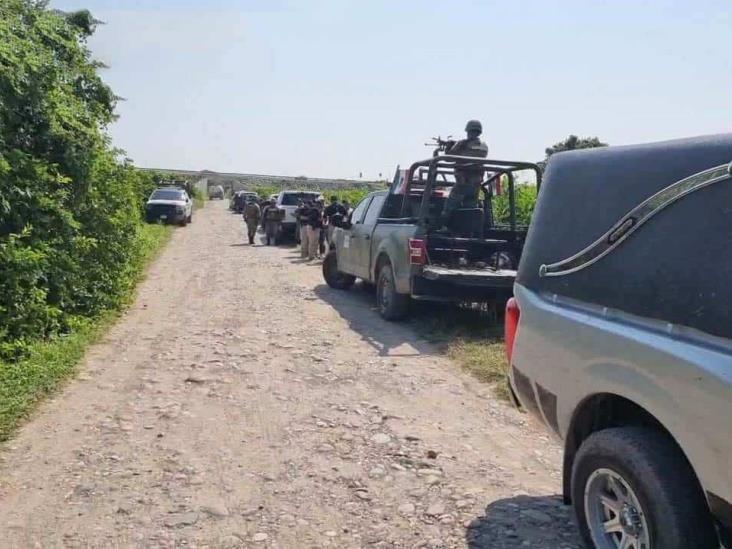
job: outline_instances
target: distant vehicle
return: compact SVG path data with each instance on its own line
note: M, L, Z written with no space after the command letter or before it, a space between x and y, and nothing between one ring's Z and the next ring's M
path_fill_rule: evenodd
M209 188L209 199L218 199L223 200L225 196L224 188L220 185Z
M244 191L236 191L232 196L230 200L230 204L229 208L233 211L237 213L243 213L245 204L252 199L257 200L260 198L256 192Z
M299 241L299 235L297 229L298 223L294 213L300 200L305 201L318 200L323 198L322 193L311 191L292 191L288 190L280 192L277 196L276 203L277 207L285 212L284 217L281 223L281 233L293 236Z
M543 192L535 209L515 287L515 298L509 301L506 314L506 342L512 391L524 408L535 415L564 441L564 499L573 503L581 533L588 546L600 548L717 549L721 542L732 548L732 422L732 294L729 234L732 218L732 134L643 145L558 153L548 161Z
M333 288L348 289L358 277L377 286L377 309L386 320L397 320L407 315L410 299L421 300L481 302L502 305L510 298L527 228L518 224L516 216L514 172L528 170L534 171L538 188L542 175L537 165L531 163L498 161L442 155L414 163L405 173L397 174L390 190L371 193L355 207L349 218L339 223L334 233L334 243L323 264L323 274L326 282ZM484 172L481 208L455 210L446 230L441 225L441 213L453 183L455 166L467 161ZM505 224L493 222L493 191L502 177L508 180L509 221Z
M184 226L192 221L193 209L193 203L186 191L177 187L165 187L154 190L146 204L146 221L151 222L162 221L168 223L176 223Z

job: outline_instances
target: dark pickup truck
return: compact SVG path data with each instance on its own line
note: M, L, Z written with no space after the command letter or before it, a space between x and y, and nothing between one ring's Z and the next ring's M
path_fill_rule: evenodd
M534 172L537 192L541 181L541 170L533 163L497 161L445 155L414 163L402 176L399 170L389 190L371 193L359 203L348 218L335 221L334 240L323 264L324 277L329 286L339 289L349 289L357 278L376 285L377 304L380 313L386 320L396 320L406 316L410 299L503 304L510 298L527 229L517 223L516 206L517 189L516 172L527 171ZM479 208L455 209L445 228L442 224L441 213L451 188L455 183L455 171L483 169ZM502 189L508 195L501 200L508 205L506 219L496 220L495 204Z

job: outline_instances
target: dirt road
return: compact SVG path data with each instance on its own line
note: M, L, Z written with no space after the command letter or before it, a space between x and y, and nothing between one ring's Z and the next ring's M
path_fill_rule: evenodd
M372 296L359 288L343 294L323 286L319 266L302 263L293 249L244 246L241 217L227 213L223 202L213 202L196 215L192 226L177 230L169 247L151 269L132 308L100 344L89 351L79 377L43 408L0 453L0 547L224 547L333 548L382 547L562 548L579 547L570 513L558 502L560 453L557 444L456 367L405 326L384 323L370 307Z

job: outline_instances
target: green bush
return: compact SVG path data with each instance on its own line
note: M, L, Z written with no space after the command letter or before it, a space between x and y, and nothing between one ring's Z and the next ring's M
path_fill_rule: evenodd
M120 306L134 283L143 247L143 203L156 184L155 175L137 171L112 148L105 130L114 119L115 95L98 75L99 64L92 59L85 40L94 32L95 21L88 12L64 15L29 0L0 0L0 360L15 360L25 355L32 343L70 332L84 320Z
M92 318L84 317L76 317L70 322L72 330L66 334L26 344L22 359L11 362L0 363L0 443L10 437L19 421L23 419L38 401L54 390L59 382L74 372L77 365L88 345L94 342L115 317L114 310ZM142 276L143 268L162 246L173 229L169 226L151 224L141 226L133 261L128 262L128 292L121 297L123 302L132 296L132 285Z
M518 225L528 226L531 220L536 202L537 197L536 186L529 184L517 184L515 193L516 201L516 217ZM510 220L509 200L508 193L504 192L502 195L494 197L493 202L493 207L495 222L499 224L508 224Z

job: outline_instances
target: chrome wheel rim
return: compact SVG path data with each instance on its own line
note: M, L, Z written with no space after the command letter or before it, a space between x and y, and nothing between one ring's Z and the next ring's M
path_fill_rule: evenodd
M635 493L627 481L617 472L603 468L593 472L586 482L584 496L585 517L596 549L651 549L648 525L646 515Z

